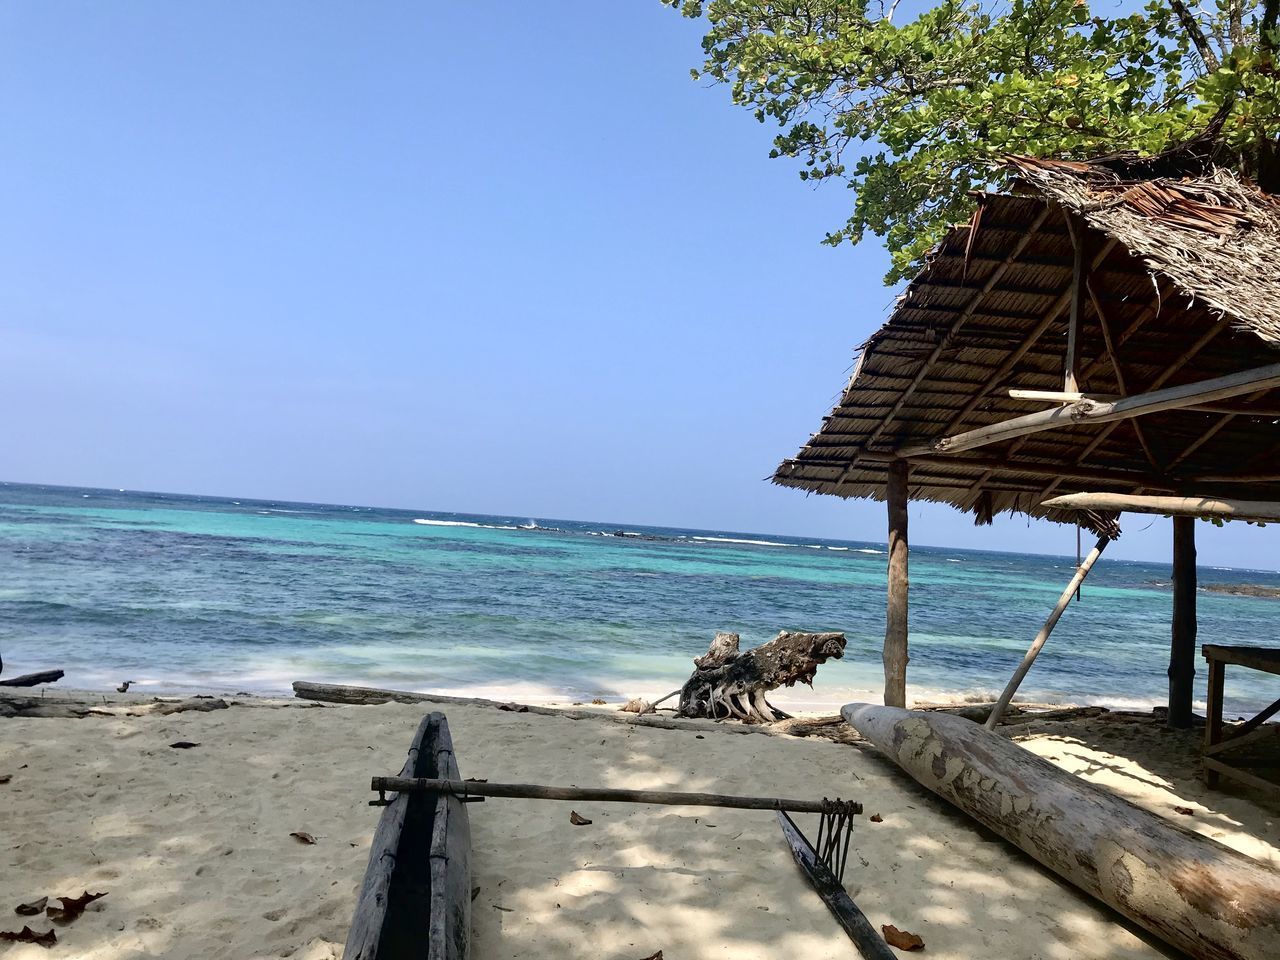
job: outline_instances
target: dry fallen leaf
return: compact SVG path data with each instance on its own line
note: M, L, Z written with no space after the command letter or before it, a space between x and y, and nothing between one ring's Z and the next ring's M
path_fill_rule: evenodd
M179 749L188 749L198 747L201 743L186 741L178 741L168 745L172 748Z
M895 925L882 925L882 932L887 943L895 948L908 951L923 949L925 945L923 940L917 934L899 930Z
M12 778L12 774L5 774L0 776L0 785L6 784L10 782Z
M472 887L470 898L472 902L475 900L481 891L481 887L477 886Z
M1183 815L1194 815L1195 813L1194 809L1184 806L1175 805L1172 809L1176 812Z
M304 832L291 832L290 836L294 838L299 842L306 845L312 845L316 843L316 838L311 834Z
M55 931L51 929L44 934L37 934L25 925L20 932L0 931L0 941L6 941L37 944L49 948L56 944L57 940Z
M642 959L645 960L663 960L663 950L659 950L650 956Z
M578 826L590 825L593 821L580 816L576 811L571 811L570 816L570 820L571 824Z
M45 912L49 919L62 924L69 923L81 915L89 904L107 895L107 892L92 894L85 890L81 896L72 898L62 897L57 898L62 904L62 908L47 906Z
M15 913L22 916L33 916L42 914L48 901L48 896L29 902L18 905L15 909Z
M884 822L882 817L879 813L875 813L869 817L870 822L877 823Z

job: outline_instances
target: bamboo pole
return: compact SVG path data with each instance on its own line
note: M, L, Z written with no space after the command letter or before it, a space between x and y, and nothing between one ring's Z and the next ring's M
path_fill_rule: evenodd
M1167 725L1175 729L1185 729L1191 726L1197 626L1196 599L1196 572L1195 517L1175 516L1173 520L1173 611L1172 615L1170 661L1168 670L1169 690Z
M989 730L994 729L1069 603L1109 542L1109 538L1101 536L1091 552L1079 566L1067 587L1036 637L993 708L984 726Z
M1064 375L1064 391L1078 391L1077 373L1078 357L1079 330L1082 321L1083 305L1082 289L1085 285L1084 245L1085 241L1082 225L1077 224L1069 211L1063 210L1072 242L1074 258Z
M909 587L908 564L908 483L909 469L906 461L898 460L889 465L886 489L888 516L888 552L886 624L882 657L885 676L884 701L886 705L904 707L906 702L906 670L908 662L908 603Z
M1107 423L1170 410L1184 409L1194 404L1226 399L1280 386L1280 362L1224 376L1162 389L1101 403L1084 400L1068 405L1021 416L962 433L943 437L929 443L911 445L896 451L900 457L913 457L942 452L954 453L1016 438L1024 435L1086 423Z
M460 797L481 797L633 803L686 806L698 806L822 813L832 809L832 802L825 800L807 800L700 793L604 788L563 787L529 784L400 777L372 777L371 789L380 792L438 792ZM863 812L861 804L850 802L845 808L855 814Z
M1225 519L1273 521L1280 520L1280 501L1252 501L1207 497L1185 497L1098 493L1078 493L1051 498L1042 502L1040 506L1053 509L1068 510L1118 511L1182 517L1219 517Z

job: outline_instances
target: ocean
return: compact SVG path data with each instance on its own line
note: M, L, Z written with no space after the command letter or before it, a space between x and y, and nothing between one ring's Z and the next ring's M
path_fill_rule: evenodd
M777 701L812 708L879 696L885 588L885 544L513 516L493 516L0 483L0 649L6 677L36 669L63 668L67 687L105 690L132 679L140 690L287 693L293 680L340 682L464 695L575 701L661 695L678 687L718 630L740 632L744 648L768 640L780 629L846 632L846 657L820 667L813 691L800 687ZM989 699L1000 690L1071 576L1074 558L912 546L909 694L919 700ZM1057 627L1019 694L1028 699L1142 708L1165 702L1171 596L1168 565L1114 560L1103 557ZM1202 592L1198 642L1275 644L1280 600ZM1228 672L1227 711L1257 710L1275 698L1271 677ZM1202 567L1200 584L1280 584L1275 572ZM1196 697L1203 708L1205 669L1198 659Z

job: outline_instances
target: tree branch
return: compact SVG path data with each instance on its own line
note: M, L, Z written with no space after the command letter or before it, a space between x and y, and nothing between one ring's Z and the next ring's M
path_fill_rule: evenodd
M1171 8L1174 12L1183 28L1192 42L1209 72L1216 72L1220 66L1220 61L1194 15L1183 0L1169 0ZM1267 0L1268 4L1274 4L1277 0Z

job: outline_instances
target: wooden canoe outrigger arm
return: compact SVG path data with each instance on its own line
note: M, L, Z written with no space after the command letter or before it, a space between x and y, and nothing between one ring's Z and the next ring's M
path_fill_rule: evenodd
M893 960L895 955L842 886L852 838L852 818L864 812L860 802L838 799L809 800L717 794L609 788L570 787L399 776L372 778L371 787L380 797L369 804L382 807L393 802L386 794L437 793L464 802L476 802L491 798L511 798L571 801L611 802L774 810L796 861L865 960ZM787 812L819 813L820 817L816 842L811 842L799 829Z

